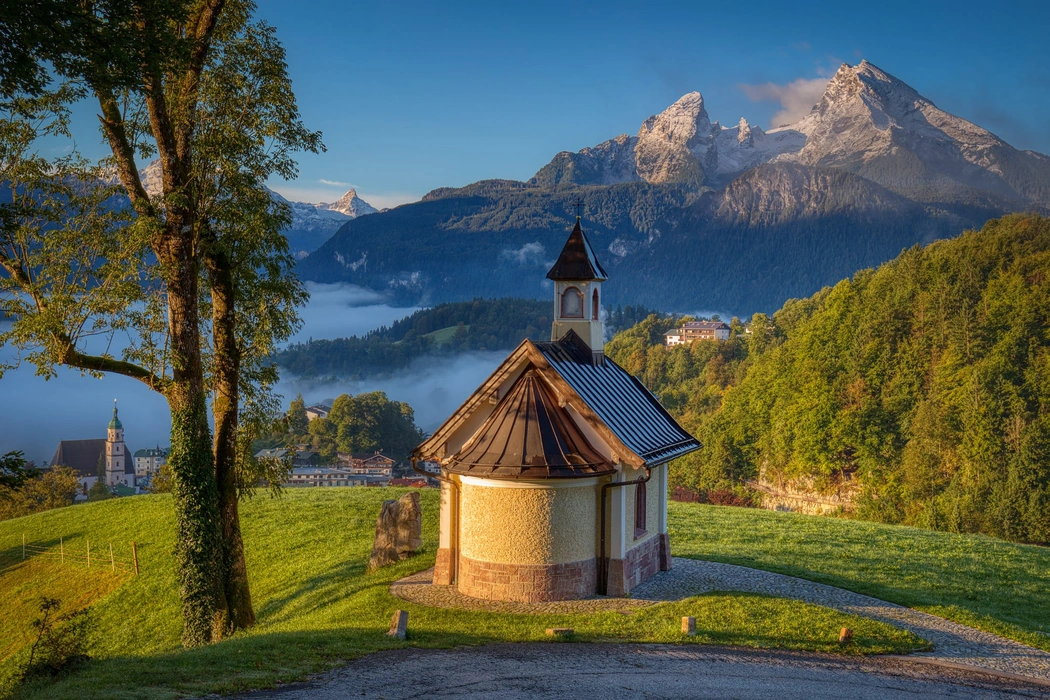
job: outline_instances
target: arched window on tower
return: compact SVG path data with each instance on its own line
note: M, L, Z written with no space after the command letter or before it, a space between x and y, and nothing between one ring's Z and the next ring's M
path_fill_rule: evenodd
M567 287L562 295L561 302L561 318L583 318L583 296L581 291L575 287Z
M593 292L592 299L592 320L596 321L599 320L599 293L596 287Z

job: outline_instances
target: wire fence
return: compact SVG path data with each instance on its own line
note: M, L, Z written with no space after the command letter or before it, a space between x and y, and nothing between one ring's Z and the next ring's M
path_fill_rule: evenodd
M58 545L40 545L27 541L25 533L22 534L21 559L40 558L66 565L80 566L139 574L139 566L136 543L130 541L130 558L115 555L112 542L93 547L90 540L86 539L82 545L66 545L63 538L59 538ZM18 555L17 550L8 554Z

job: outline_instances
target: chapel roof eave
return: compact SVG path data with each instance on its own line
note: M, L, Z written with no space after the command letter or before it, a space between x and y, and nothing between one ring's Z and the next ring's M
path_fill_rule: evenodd
M558 341L536 343L525 339L472 395L428 438L413 450L413 458L444 463L449 460L443 446L473 413L481 409L497 394L499 387L526 368L532 367L538 370L564 403L571 406L594 430L610 451L612 461L634 468L653 467L699 449L702 445L681 427L644 385L607 357L600 367L594 365L583 341L571 330Z

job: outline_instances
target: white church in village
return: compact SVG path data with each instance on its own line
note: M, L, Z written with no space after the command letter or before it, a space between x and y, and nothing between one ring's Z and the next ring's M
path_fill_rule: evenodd
M485 599L533 602L585 598L596 594L623 595L656 573L672 566L667 524L668 461L700 448L698 441L680 427L642 383L604 355L601 285L608 277L595 256L578 220L548 276L554 283L555 311L550 343L525 340L434 434L412 452L413 463L439 462L441 487L440 539L433 579L435 585L455 585L462 594Z
M114 401L113 413L107 427L106 439L68 440L61 441L50 463L51 467L66 466L73 468L85 494L101 476L107 486L135 488L135 464L124 440L124 428L118 416L116 401Z

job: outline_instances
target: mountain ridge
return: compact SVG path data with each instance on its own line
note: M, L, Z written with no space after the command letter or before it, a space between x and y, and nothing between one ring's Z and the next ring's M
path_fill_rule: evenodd
M1024 210L1047 211L1050 200L1050 157L1014 148L986 129L943 111L909 85L864 60L855 66L842 65L810 112L795 123L765 131L743 119L728 128L711 119L702 95L693 91L644 121L635 136L623 134L575 153L559 152L528 181L485 180L458 188L436 188L418 202L348 223L300 264L299 272L306 280L355 283L416 304L510 295L547 296L542 277L572 225L573 201L582 197L584 225L611 277L605 293L610 303L639 303L680 313L715 308L746 312L777 309L788 297L807 296L861 268L877 266L911 245L953 235L1005 213Z

